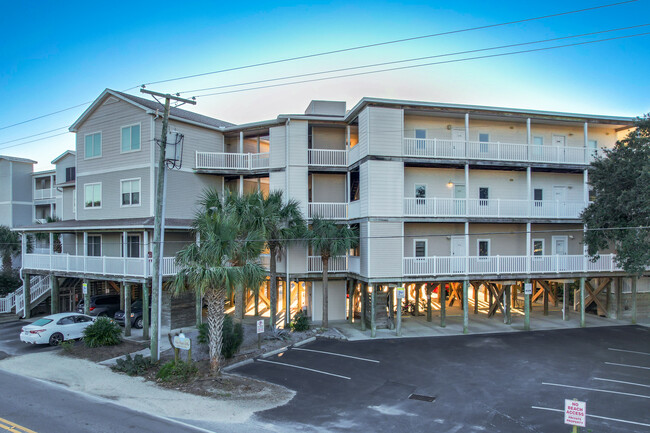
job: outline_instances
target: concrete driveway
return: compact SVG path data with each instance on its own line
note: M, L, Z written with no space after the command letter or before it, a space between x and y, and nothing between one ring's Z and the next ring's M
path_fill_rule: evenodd
M650 414L647 410L650 399L650 329L638 325L499 334L347 342L322 340L237 368L236 372L280 384L297 391L296 397L287 405L258 414L260 421L275 423L299 423L307 431L370 431L385 432L418 431L455 432L547 432L570 431L563 423L564 398L587 401L587 428L594 432L650 432Z

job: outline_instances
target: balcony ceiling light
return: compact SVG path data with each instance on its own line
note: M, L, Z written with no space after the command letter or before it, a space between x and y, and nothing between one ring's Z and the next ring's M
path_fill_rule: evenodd
M454 184L451 179L450 179L447 184L448 189L449 188L451 188L455 185Z

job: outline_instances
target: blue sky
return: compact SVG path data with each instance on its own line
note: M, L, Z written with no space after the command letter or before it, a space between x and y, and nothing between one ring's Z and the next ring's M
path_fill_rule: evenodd
M615 0L546 2L484 1L404 1L396 2L365 1L347 2L224 2L110 2L110 7L98 2L7 2L0 18L1 39L0 50L0 128L95 99L105 87L122 90L152 81L323 51L528 18L611 3ZM349 108L364 96L633 116L650 111L650 82L646 77L650 66L650 35L547 51L440 65L200 98L195 111L236 123L274 118L277 114L303 112L311 99L346 100ZM151 86L155 90L175 92L318 71L551 38L650 23L650 0L642 0L628 4L526 23L437 37ZM74 146L74 136L70 133L35 142L20 144L66 131L62 129L21 141L13 140L70 125L85 109L81 107L0 131L0 153L39 160L38 169L49 169L51 159ZM533 48L650 31L650 26L598 36L537 45Z

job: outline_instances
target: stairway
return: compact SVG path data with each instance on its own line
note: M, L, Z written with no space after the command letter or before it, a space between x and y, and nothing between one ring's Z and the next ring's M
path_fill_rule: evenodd
M50 276L35 275L30 277L30 304L32 308L36 306L46 299L50 294ZM0 299L0 313L11 313L15 308L15 314L18 316L24 316L24 296L23 298L24 285L6 297Z

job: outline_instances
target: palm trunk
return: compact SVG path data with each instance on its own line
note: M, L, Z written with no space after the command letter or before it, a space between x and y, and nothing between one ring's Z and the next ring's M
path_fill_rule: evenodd
M269 290L270 292L269 296L270 304L269 312L270 312L269 322L269 326L272 331L274 331L276 326L277 302L277 281L276 258L276 250L274 247L270 247L269 251L270 253L270 286Z
M328 328L328 265L329 257L323 255L322 260L323 270L323 274L322 281L323 279L322 296L323 311L322 326L324 328Z
M208 308L207 322L208 320L209 343L210 369L212 373L216 375L220 374L221 364L221 357L223 330L223 326L225 314L225 289L221 288L207 291L205 295Z
M234 313L235 319L241 322L243 320L245 313L246 292L246 288L239 284L235 287L235 311Z

